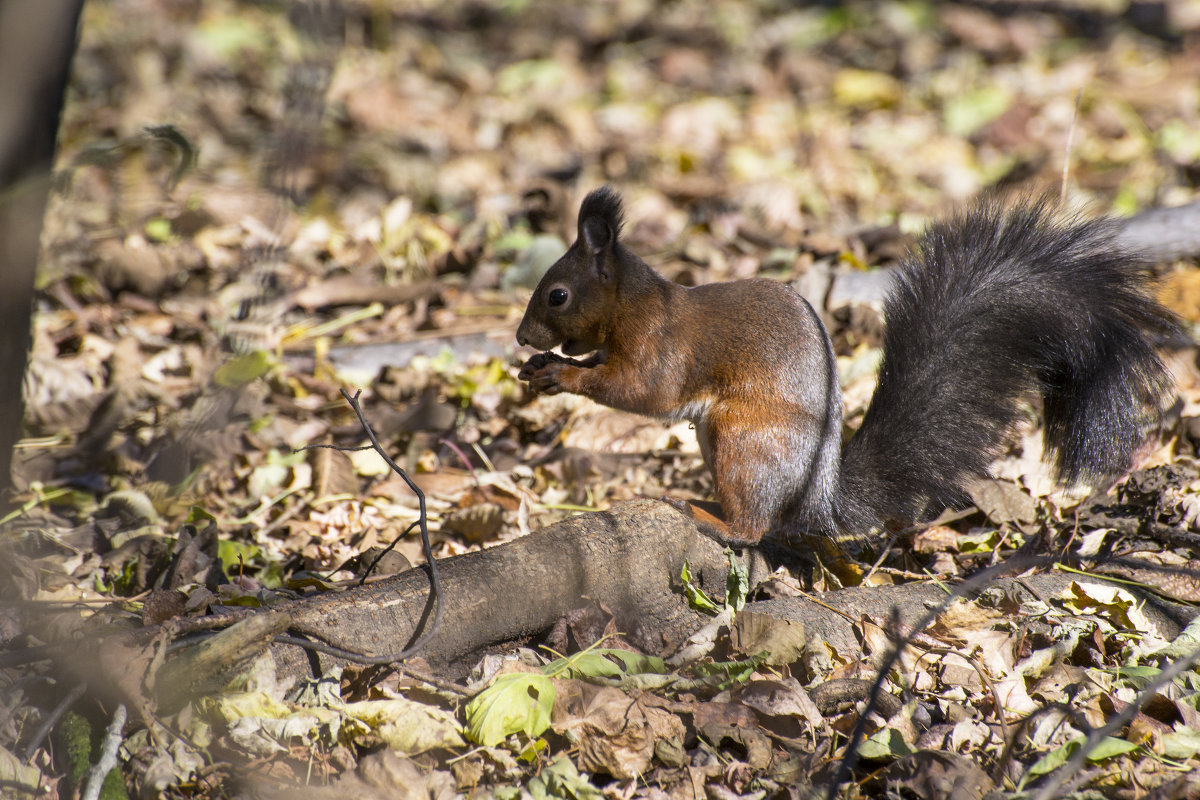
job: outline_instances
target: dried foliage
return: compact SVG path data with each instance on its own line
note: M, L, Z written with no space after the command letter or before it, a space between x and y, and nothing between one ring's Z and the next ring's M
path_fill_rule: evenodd
M842 797L1037 796L1060 777L1103 797L1188 797L1200 792L1200 672L1186 668L1200 646L1195 626L1165 627L1116 576L1184 605L1200 602L1200 473L1195 456L1200 399L1190 350L1178 351L1179 401L1128 482L1087 499L1053 491L1039 458L1035 408L1027 434L974 495L979 513L906 535L877 567L821 562L758 587L758 597L808 597L827 589L932 580L951 585L1021 550L1054 556L1075 573L1063 592L1026 600L993 588L953 602L923 631L865 613L854 620L862 648L848 653L762 612L725 610L696 657L671 662L625 649L604 609L572 610L545 641L567 652L519 648L485 656L471 676L351 668L292 686L262 659L231 684L166 716L132 708L124 733L104 734L115 709L100 686L81 691L46 661L17 664L21 651L44 643L29 608L104 607L79 634L132 620L150 625L327 591L356 582L384 546L401 539L375 576L420 563L416 498L372 451L296 450L308 444L364 445L365 437L337 390L362 386L365 410L380 438L426 493L439 558L507 541L574 513L646 494L706 498L711 488L692 432L565 397L532 397L518 381L514 331L530 287L570 242L579 198L604 181L626 191L629 245L672 278L690 284L763 274L791 281L822 310L837 345L849 422L855 424L872 390L880 321L870 278L832 283L831 275L888 265L930 216L988 190L1064 190L1070 204L1118 214L1196 199L1200 171L1199 18L1194 4L857 2L810 6L728 0L568 4L542 0L275 6L218 0L98 0L86 6L45 230L24 433L13 468L17 491L0 533L0 712L0 780L9 792L73 794L102 747L122 735L118 772L103 796L276 797L302 783L316 796L811 797L831 786L856 725L864 733ZM1191 323L1200 319L1195 265L1164 265L1164 299ZM1182 674L1138 697L1170 664ZM154 652L126 653L132 675Z

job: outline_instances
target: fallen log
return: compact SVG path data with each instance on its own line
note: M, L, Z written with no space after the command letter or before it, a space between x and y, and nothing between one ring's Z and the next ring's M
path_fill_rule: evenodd
M448 664L496 643L521 639L548 629L565 613L596 602L611 611L631 643L650 652L672 651L708 619L690 608L678 587L685 559L702 589L723 597L727 561L719 544L699 533L691 520L666 503L640 499L601 512L577 515L538 532L503 545L439 561L445 606L442 624L421 655L433 664ZM373 655L401 651L430 614L428 571L418 567L377 583L339 593L323 594L273 607L273 611L290 615L293 629L337 647ZM280 644L271 648L278 661L292 669L302 664L307 672L308 658L297 646ZM321 668L337 658L319 655Z
M442 625L421 655L437 670L464 675L488 646L522 640L545 631L570 611L595 603L608 611L630 643L650 653L668 655L711 619L689 607L681 590L680 572L686 560L697 584L712 596L723 597L728 564L721 545L700 533L690 518L659 501L637 500L603 512L582 514L504 545L439 561L445 606ZM339 648L373 656L399 652L415 637L430 614L428 571L420 566L372 585L311 596L261 610L246 610L219 618L181 619L91 641L90 653L78 651L79 643L64 646L56 660L88 679L92 687L140 707L177 708L190 696L206 693L268 648L282 674L322 674L343 660L273 639L282 629ZM889 586L857 587L810 597L779 598L747 605L739 620L755 615L802 626L802 648L834 651L849 662L862 656L864 625L886 623L894 606L903 629L947 598L946 588L929 582ZM1015 602L1058 595L1071 578L1058 572L998 578L985 585L1002 588ZM1137 592L1150 602L1145 609L1163 637L1172 638L1192 616L1185 609ZM182 630L251 619L261 624L221 632L219 639L161 649ZM762 576L767 562L759 551L752 551L751 582ZM151 688L154 701L142 691Z

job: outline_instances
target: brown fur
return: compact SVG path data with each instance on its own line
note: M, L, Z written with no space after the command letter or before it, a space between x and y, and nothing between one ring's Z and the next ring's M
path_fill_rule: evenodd
M1041 394L1047 446L1065 483L1110 480L1125 471L1170 388L1170 377L1155 348L1178 329L1176 320L1149 296L1139 261L1115 245L1110 222L1058 221L1047 203L983 204L932 228L900 270L886 304L886 331L878 386L858 431L842 453L840 391L831 342L812 308L785 284L759 279L684 288L666 280L620 244L620 199L606 187L588 195L579 212L577 241L540 281L518 330L518 341L545 350L561 346L566 357L543 351L529 359L519 374L537 391L579 393L611 407L694 424L729 526L718 533L732 543L755 543L766 534L825 533L850 545L894 520L922 519L965 499L965 487L983 474L1010 436L1023 398Z
M619 217L589 208L586 202L580 214L580 239L547 273L535 291L517 334L519 342L546 349L560 345L576 354L595 351L585 362L544 352L529 359L519 374L535 390L551 394L564 391L583 395L611 407L672 420L689 419L696 423L705 457L714 474L717 495L730 526L725 538L734 543L753 543L787 522L781 516L804 483L786 479L808 471L805 464L827 436L808 408L826 408L832 372L831 353L815 376L805 367L812 354L827 351L824 334L810 308L792 289L776 281L754 279L687 289L666 280L618 244ZM570 299L559 307L552 304L551 291L568 291Z

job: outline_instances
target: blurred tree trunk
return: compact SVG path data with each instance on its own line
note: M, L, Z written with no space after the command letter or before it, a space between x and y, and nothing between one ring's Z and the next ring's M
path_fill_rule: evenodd
M76 34L82 0L0 0L0 493L11 487L12 450L19 436L24 410L22 386L29 348L34 279L60 115L76 42Z

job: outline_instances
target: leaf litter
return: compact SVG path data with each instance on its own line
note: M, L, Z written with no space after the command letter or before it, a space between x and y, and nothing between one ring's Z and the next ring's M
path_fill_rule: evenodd
M911 2L789 8L727 0L561 6L538 0L498 4L346 5L334 46L272 6L119 0L86 6L46 228L13 512L2 521L5 652L39 644L21 604L76 604L96 611L88 635L121 616L153 623L270 604L355 583L367 562L417 520L416 500L371 452L295 451L308 443L363 443L338 388L360 384L377 433L426 492L438 558L498 544L577 512L642 495L711 496L693 431L603 409L574 397L531 397L518 382L512 333L531 285L574 236L573 213L584 191L609 180L627 191L630 245L684 284L765 274L795 281L830 316L851 425L871 395L879 329L877 305L837 274L888 264L929 217L990 187L1057 184L1069 130L1071 201L1114 213L1193 200L1200 144L1193 55L1200 22L1184 3L1164 5L1165 19L1139 24L1104 4L1012 14ZM269 659L167 718L135 713L122 741L118 783L141 795L226 797L241 776L263 797L292 782L341 792L516 797L808 797L830 780L853 728L864 719L863 764L843 796L966 796L1036 790L1168 665L1195 652L1195 621L1172 639L1145 614L1137 595L1087 574L1093 570L1195 603L1197 502L1195 366L1179 358L1179 405L1160 446L1116 493L1087 501L1049 491L1033 429L972 498L983 514L919 532L872 573L872 581L954 580L1036 541L1055 543L1078 573L1063 594L1020 603L991 590L957 602L909 641L870 711L865 690L894 638L889 619L861 616L862 651L845 651L765 613L725 611L680 662L593 645L611 631L603 619L573 621L565 656L527 648L486 656L469 684L447 686L419 669L374 679L356 667L296 686L279 679ZM1127 723L1086 751L1088 789L1108 798L1197 791L1200 748L1196 671L1158 688ZM69 686L44 661L0 669L0 779L31 794L76 791L62 738L33 739ZM825 566L774 579L761 593L797 596L851 584L866 573ZM81 729L88 764L114 709L96 695L55 725ZM1164 274L1163 298L1192 323L1199 319L1194 270L1179 264ZM422 560L410 533L376 575ZM301 102L304 87L324 98L316 122ZM150 648L107 656L141 664L159 657Z

